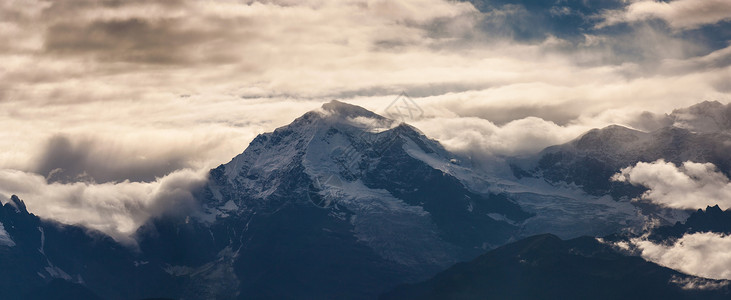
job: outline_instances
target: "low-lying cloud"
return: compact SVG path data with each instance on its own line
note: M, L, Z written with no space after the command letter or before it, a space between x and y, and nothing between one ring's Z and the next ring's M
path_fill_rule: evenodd
M574 138L589 128L581 126L569 126L563 127L549 121L533 117L516 120L503 125L499 126L485 119L473 117L437 117L417 121L412 123L427 135L440 141L448 150L463 154L476 160L487 161L496 157L528 155L536 153L548 146L564 143Z
M725 210L731 207L731 181L711 163L697 163L688 161L679 166L663 160L658 160L650 163L640 162L633 166L626 167L612 177L613 181L625 182L646 187L650 189L641 195L640 200L647 201L663 206L678 209L698 209L716 205Z
M151 182L132 182L128 181L98 184L83 182L65 184L59 183L50 183L42 176L28 172L9 170L0 170L0 196L7 200L12 194L21 195L30 212L43 217L49 217L65 224L76 224L101 231L121 242L132 245L136 244L131 237L135 230L150 218L167 214L180 214L192 212L197 206L192 192L204 184L207 177L205 173L185 169L179 170Z
M731 279L731 253L728 252L731 247L731 236L709 232L704 233L694 233L685 235L670 245L656 244L650 241L635 238L632 242L641 252L642 257L648 260L667 267L689 274L697 276L715 279Z
M183 152L175 153L181 149L172 149L168 152L156 153L150 151L142 153L127 153L134 150L129 147L121 147L112 143L105 143L89 138L82 138L75 140L63 135L54 135L49 140L38 159L38 164L34 172L44 175L49 182L70 182L83 181L104 183L125 181L148 182L179 169L192 167L187 160L192 155Z

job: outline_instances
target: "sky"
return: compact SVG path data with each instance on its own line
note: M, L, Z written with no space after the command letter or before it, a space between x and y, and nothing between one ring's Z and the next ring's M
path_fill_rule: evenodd
M424 110L424 117L411 123L452 150L475 158L532 154L547 146L571 140L588 129L616 123L638 128L642 113L662 114L706 100L731 103L731 2L726 0L596 0L447 1L443 0L272 0L268 1L184 0L68 0L60 1L8 0L0 2L0 103L0 195L4 200L17 193L35 214L68 223L79 223L123 239L149 217L165 213L166 207L191 204L190 188L203 184L207 171L239 154L256 135L290 123L294 118L335 98L379 112L404 91Z

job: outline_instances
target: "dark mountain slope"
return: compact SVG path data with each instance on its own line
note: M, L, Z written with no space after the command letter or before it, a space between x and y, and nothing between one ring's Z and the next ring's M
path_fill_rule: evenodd
M687 129L671 126L666 127L647 133L615 125L600 129L594 129L566 144L548 147L534 157L515 162L515 176L529 176L544 177L547 181L556 183L561 182L572 183L582 187L589 193L595 195L611 194L616 197L638 195L643 189L632 187L628 184L612 182L610 178L622 168L634 165L638 162L650 162L660 159L677 164L687 161L703 163L709 162L714 164L727 176L731 175L731 138L729 131L707 132L694 132Z
M119 244L104 234L75 226L65 225L43 220L28 212L23 201L13 195L9 202L0 207L0 222L8 238L5 243L0 243L0 299L35 299L44 298L49 295L54 295L52 299L80 299L75 296L81 296L85 299L94 299L91 295L105 299L130 299L163 295L175 295L176 285L172 277L157 266L149 265L140 253Z
M549 234L531 237L493 250L470 262L457 264L427 281L416 284L401 286L383 295L380 299L728 299L731 295L727 283L723 288L712 290L696 290L684 289L686 283L696 281L724 283L686 275L646 261L639 257L627 256L616 252L610 247L600 243L593 238L581 238L563 241Z

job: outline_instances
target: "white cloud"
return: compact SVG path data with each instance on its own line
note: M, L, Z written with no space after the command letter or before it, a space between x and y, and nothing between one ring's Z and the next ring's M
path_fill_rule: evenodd
M685 273L697 276L715 279L731 279L731 236L724 235L716 233L706 232L708 233L700 233L686 234L671 245L656 244L646 240L639 239L635 239L631 242L636 245L641 252L642 257L648 260L667 267L678 270Z
M612 180L645 186L649 189L641 196L641 200L646 200L659 205L679 209L697 209L717 205L723 209L731 208L731 181L722 173L718 172L715 166L710 163L703 163L685 162L679 167L663 160L658 160L650 163L640 162L633 166L623 168L620 173L613 175Z
M516 120L500 126L484 119L473 117L436 117L417 121L412 124L420 129L427 135L440 141L449 150L467 155L476 159L490 159L496 156L505 156L533 154L549 146L566 142L574 138L588 128L577 126L563 127L549 121L533 117Z
M40 175L20 171L0 170L0 195L7 201L12 194L18 195L26 204L29 211L43 218L50 218L66 224L77 224L101 231L126 244L135 244L130 235L149 218L169 213L173 214L190 212L196 208L192 192L205 182L206 174L189 170L180 170L148 183L123 181L125 182L97 184L79 182L67 184L49 183Z
M714 24L720 21L726 21L731 20L731 2L724 0L676 0L668 2L651 0L637 1L632 3L623 9L610 11L606 12L604 16L605 20L601 25L604 26L625 22L633 22L651 19L660 19L664 20L672 27L678 29L691 29L710 24Z
M0 132L0 168L37 171L39 164L54 150L49 148L49 141L56 137L68 139L75 152L83 152L90 167L94 165L106 169L124 169L137 165L144 166L145 161L158 160L155 164L177 158L183 163L179 166L201 169L211 168L226 162L242 151L256 135L286 124L306 111L319 107L321 103L310 101L297 101L279 98L243 100L233 96L209 97L194 95L183 97L172 94L161 95L150 101L94 101L90 102L47 105L29 105L23 101L0 103L6 109L0 112L0 127L13 129Z

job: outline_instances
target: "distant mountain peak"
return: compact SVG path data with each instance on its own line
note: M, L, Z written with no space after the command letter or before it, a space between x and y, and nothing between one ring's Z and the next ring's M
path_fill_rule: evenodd
M605 151L608 149L612 149L616 151L623 145L641 143L647 139L647 135L646 133L618 125L611 125L600 129L592 129L571 142L570 143L574 145L579 149L595 151Z
M686 108L676 109L668 116L672 122L673 126L690 130L694 132L707 133L727 130L731 130L731 105L725 105L717 101L705 101Z
M719 206L717 203L716 205L712 206L710 206L710 205L706 207L706 212L720 213L723 211ZM698 209L698 213L703 212L703 210L702 209Z
M724 107L725 105L718 101L704 101L693 105L686 108L674 109L672 113L679 113L687 111L690 112L707 113L715 111Z
M9 202L5 205L9 205L15 208L16 212L27 214L28 214L28 211L26 206L24 202L16 195L12 195Z

